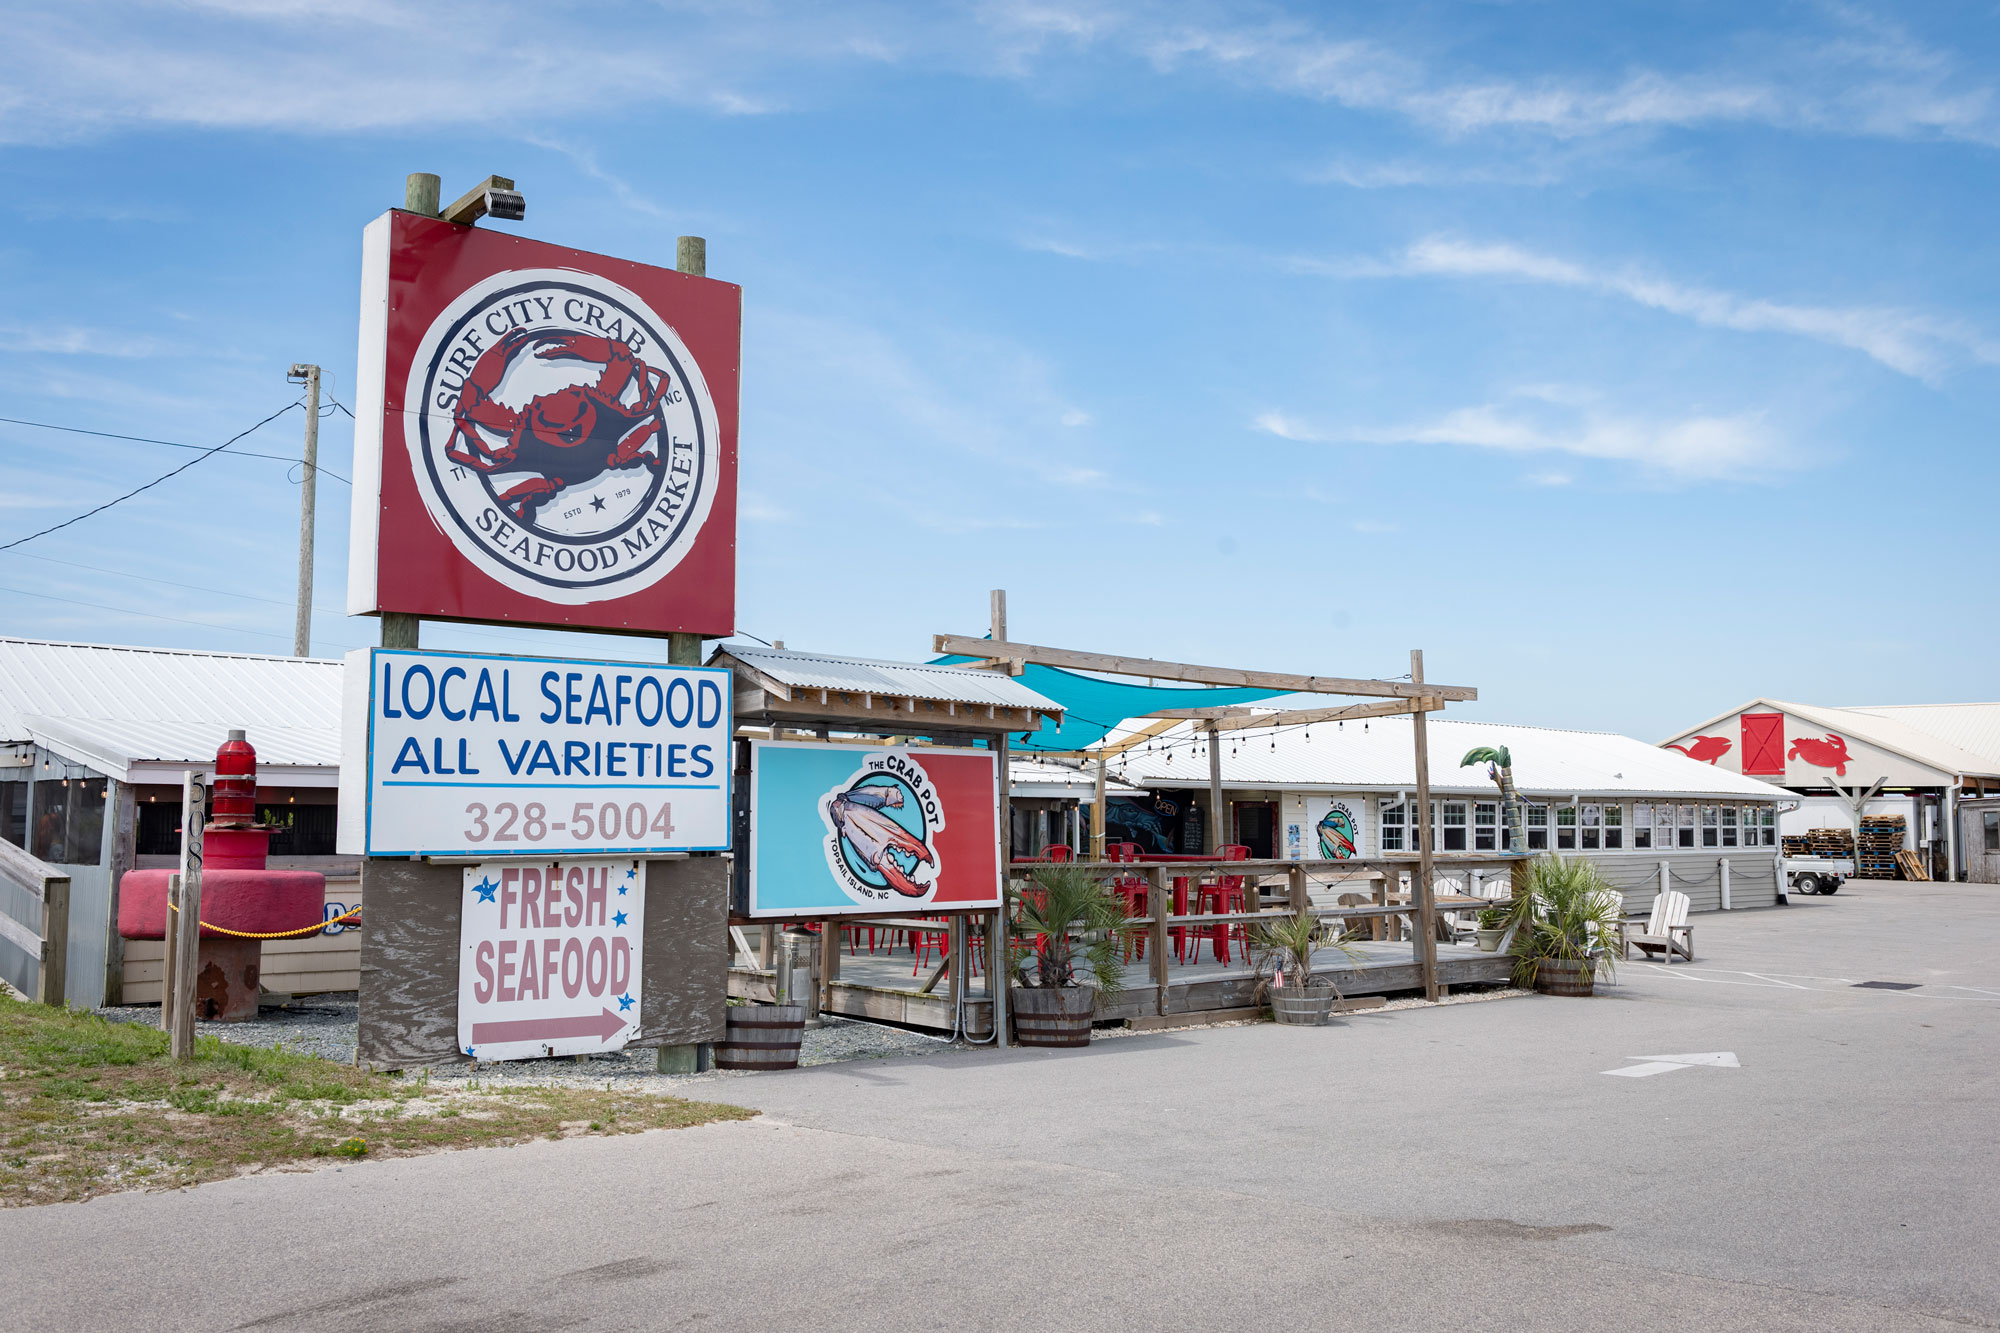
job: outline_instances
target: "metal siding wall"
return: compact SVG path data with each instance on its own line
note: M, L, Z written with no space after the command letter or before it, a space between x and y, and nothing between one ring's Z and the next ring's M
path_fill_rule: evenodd
M32 998L36 994L40 962L8 941L0 940L0 977ZM40 901L9 883L0 880L0 911L38 933L41 925Z
M61 866L71 877L71 888L65 998L69 1005L93 1009L103 1004L108 960L108 935L110 928L110 880L108 867L101 865Z
M1659 888L1659 862L1668 862L1671 887L1689 895L1691 912L1720 911L1720 860L1730 860L1732 909L1740 910L1776 904L1775 848L1759 848L1700 849L1662 853L1646 851L1594 855L1592 859L1612 885L1624 894L1627 914L1648 912Z

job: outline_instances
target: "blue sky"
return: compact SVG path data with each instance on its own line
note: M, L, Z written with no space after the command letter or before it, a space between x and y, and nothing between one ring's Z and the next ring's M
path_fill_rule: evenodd
M1361 7L1197 4L725 5L223 0L175 5L3 6L10 39L0 51L0 417L212 445L288 403L292 361L323 363L334 398L352 403L360 232L417 169L441 173L448 198L489 172L515 177L529 201L525 235L671 266L677 233L707 236L710 273L746 287L739 629L796 647L920 658L935 631L983 632L988 588L1007 587L1015 638L1130 654L1334 674L1399 675L1421 645L1431 678L1481 687L1465 715L1662 737L1758 693L1833 704L1990 699L1998 632L1981 552L2000 470L1990 446L2000 375L2000 251L1990 238L2000 140L1993 18L1978 6L1430 4ZM0 633L288 652L297 523L296 466L221 455L110 511L0 555ZM0 423L0 543L60 521L186 460L184 451ZM316 651L374 643L374 622L343 617L347 487L321 484ZM661 644L434 626L427 645L661 655ZM296 411L237 446L296 458ZM337 413L323 424L322 462L346 476L352 431Z

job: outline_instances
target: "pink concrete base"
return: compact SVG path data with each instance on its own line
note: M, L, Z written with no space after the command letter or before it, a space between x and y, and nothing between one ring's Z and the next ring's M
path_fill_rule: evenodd
M259 1011L261 942L209 935L200 940L194 991L195 1016L200 1021L240 1022L255 1018Z
M245 932L267 933L301 929L324 921L324 876L317 872L288 870L205 868L202 878L202 920L210 925ZM163 939L168 915L167 888L172 871L161 868L129 871L120 881L118 928L122 938ZM204 928L203 939L226 938Z

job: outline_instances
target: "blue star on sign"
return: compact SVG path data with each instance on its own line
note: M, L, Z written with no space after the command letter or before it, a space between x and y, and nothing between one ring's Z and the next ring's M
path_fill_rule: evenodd
M618 997L618 1001L620 1012L628 1011L635 1002L629 992Z
M465 1053L470 1057L474 1056L475 1049L473 1046L469 1046L465 1049Z
M479 894L479 901L485 903L495 902L495 894L499 885L487 878L483 877L481 882L473 886L474 890Z
M627 914L622 911L614 915L613 922L614 926L622 927L627 924Z

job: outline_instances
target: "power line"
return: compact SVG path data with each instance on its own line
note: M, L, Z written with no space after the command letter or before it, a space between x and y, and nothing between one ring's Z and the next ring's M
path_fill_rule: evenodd
M118 577L130 578L188 591L196 591L287 607L294 607L294 601L274 599L236 591L189 584L183 581L142 575L129 571L91 565L23 552L25 558ZM327 615L345 615L344 609L314 605L315 612Z
M299 401L294 401L229 439L220 445L208 450L184 464L136 488L62 522L8 543L0 544L0 551L9 550L72 525L136 496L221 452L237 440L241 439L300 405Z
M215 451L206 446L173 441L79 428L15 418L0 417L0 423L13 424L54 431L193 450ZM238 456L283 461L299 467L301 460L280 455L246 450L226 450L233 455ZM350 480L322 466L316 470L345 484L351 484Z
M128 615L190 625L213 630L221 630L289 641L291 636L181 617L141 611L55 595L8 587L0 587L2 592ZM335 644L334 646L346 648L351 645Z

